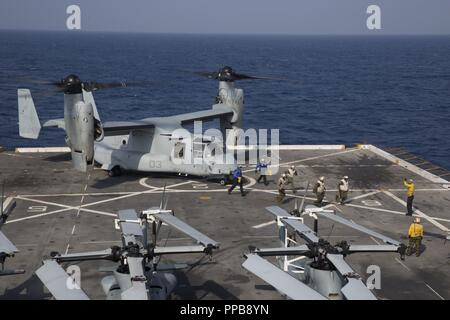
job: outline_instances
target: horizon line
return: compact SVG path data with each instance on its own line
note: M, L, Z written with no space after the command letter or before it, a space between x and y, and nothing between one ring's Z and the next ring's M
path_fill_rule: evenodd
M68 32L83 34L92 34L96 33L109 34L137 34L160 35L206 35L211 36L215 35L220 36L368 36L372 37L387 36L450 36L450 33L392 33L384 34L377 31L362 33L262 33L222 33L210 32L212 33L204 32L165 32L143 31L126 31L104 30L76 30L60 29L56 30L52 29L24 29L4 28L0 28L0 32L8 31L25 32Z

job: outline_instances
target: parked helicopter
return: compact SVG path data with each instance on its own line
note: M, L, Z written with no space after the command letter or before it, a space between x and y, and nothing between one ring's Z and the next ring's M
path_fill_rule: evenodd
M22 269L12 270L4 269L4 265L7 258L12 257L19 251L13 243L0 231L0 263L1 265L0 276L4 276L22 274L26 272ZM1 229L16 206L16 201L8 201L4 202L4 185L2 185L1 197L0 206L1 213L0 214L0 229Z
M163 300L169 298L177 283L176 277L168 271L186 268L186 264L159 264L162 255L194 253L201 253L211 255L213 250L219 248L219 243L204 235L174 216L173 210L166 210L167 201L163 193L163 198L159 207L152 208L144 211L139 214L133 209L119 211L117 223L122 231L122 247L116 246L100 251L79 253L61 254L53 252L51 259L43 260L43 265L35 273L55 298L59 300L86 300L90 298L80 287L73 283L74 279L62 268L61 263L94 260L106 260L120 263L117 268L112 269L112 275L105 276L101 281L101 286L108 300ZM163 223L171 226L184 233L196 241L196 245L176 246L157 246L158 233ZM151 235L149 240L148 232L151 228Z
M55 126L65 129L67 134L67 142L72 151L72 157L75 167L82 171L86 171L86 165L93 159L100 164L103 169L108 171L110 176L120 175L123 170L170 173L208 177L227 178L237 165L233 150L228 150L227 146L235 146L241 142L244 106L244 97L243 90L234 87L234 81L255 79L272 80L280 80L276 78L250 76L234 72L231 67L225 67L216 72L193 72L219 82L219 91L212 109L165 117L156 117L133 121L110 121L102 124L91 91L104 88L126 86L122 83L101 84L81 81L74 74L55 84L64 91L66 115L64 121L60 119L47 121L43 126ZM37 138L40 128L39 121L29 89L19 89L19 118L20 136L28 138ZM208 121L220 118L220 133L212 136L188 132L183 126L200 121Z
M292 215L280 207L274 206L265 208L275 216L279 230L279 236L282 246L277 248L262 248L250 247L250 252L245 255L245 261L242 266L271 285L284 295L294 300L322 300L326 299L369 300L376 300L375 296L362 281L361 277L343 260L346 255L362 252L398 252L403 260L406 248L404 244L336 215L333 210L327 210L311 205L304 206L304 198L299 209L297 205ZM345 240L333 245L326 240L318 236L318 216L327 218L379 239L387 244L381 245L350 245ZM315 219L314 231L303 223L303 218L307 214ZM276 255L279 267L277 267L263 258ZM296 237L297 235L307 242L303 245L299 244Z

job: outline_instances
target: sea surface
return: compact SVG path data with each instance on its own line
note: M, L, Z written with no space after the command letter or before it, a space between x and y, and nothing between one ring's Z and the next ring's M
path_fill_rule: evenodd
M49 91L47 86L23 83L23 78L58 80L73 72L88 81L128 81L135 84L126 88L103 90L94 94L103 121L136 119L209 109L217 92L217 83L191 74L189 70L216 70L225 65L230 65L238 72L255 75L280 77L288 79L283 81L241 81L236 84L245 90L245 128L280 128L280 139L282 144L342 144L369 143L385 147L403 147L411 152L450 170L450 36L371 36L255 36L138 34L56 32L24 32L0 31L0 145L10 149L21 146L64 146L64 134L56 129L42 130L40 140L21 139L18 134L17 115L17 87L30 88L41 120L63 117L63 96Z

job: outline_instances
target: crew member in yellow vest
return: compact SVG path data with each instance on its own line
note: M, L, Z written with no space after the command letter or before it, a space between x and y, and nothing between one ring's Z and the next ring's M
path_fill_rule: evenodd
M407 189L407 211L406 215L410 217L413 213L413 207L414 193L415 187L412 179L408 179L404 178L403 181L404 184Z
M347 198L348 190L349 192L349 187L348 176L344 176L342 180L341 179L338 185L338 192L336 195L336 201L341 203L343 205L345 202Z
M414 253L415 252L417 257L418 256L420 255L420 250L421 244L423 237L423 227L420 223L420 219L421 218L417 217L413 220L415 221L410 225L408 233L409 240L409 244L406 253L408 256Z

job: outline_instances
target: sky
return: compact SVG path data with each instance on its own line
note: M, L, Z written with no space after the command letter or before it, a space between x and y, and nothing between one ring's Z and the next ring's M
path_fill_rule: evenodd
M81 7L81 31L172 33L256 34L378 34L382 35L393 34L450 34L450 0L219 0L78 0L0 0L0 29L27 30L66 30L67 6L75 4ZM381 10L381 30L369 30L365 24L369 15L366 11L369 5L378 5Z

